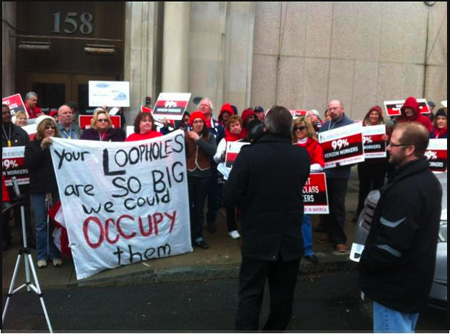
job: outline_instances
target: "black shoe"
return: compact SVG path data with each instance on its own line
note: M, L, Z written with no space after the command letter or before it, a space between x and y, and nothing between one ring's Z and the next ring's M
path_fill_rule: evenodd
M214 224L208 224L207 227L207 231L210 233L216 233L217 229L217 228L216 224L212 223Z
M318 263L318 259L316 255L315 257L314 253L313 255L308 255L304 257L304 258L313 263Z
M193 242L193 246L196 246L203 249L209 249L209 245L203 240L199 240L201 241L195 241Z

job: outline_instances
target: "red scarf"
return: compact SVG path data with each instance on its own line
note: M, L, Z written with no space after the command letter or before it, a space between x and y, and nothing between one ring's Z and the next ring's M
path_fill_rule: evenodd
M447 134L447 126L445 126L445 127L441 129L437 128L434 128L433 132L434 138L441 138Z
M242 132L238 135L233 134L226 129L225 130L225 140L228 142L232 142L237 141L243 138L242 133Z

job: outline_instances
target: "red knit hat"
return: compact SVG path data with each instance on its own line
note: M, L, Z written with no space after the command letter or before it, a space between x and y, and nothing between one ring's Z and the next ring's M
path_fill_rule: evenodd
M192 126L194 121L194 120L198 118L201 118L206 125L206 119L203 113L204 112L198 111L194 111L190 116L189 122Z
M220 113L227 111L228 112L232 115L234 115L234 111L231 105L232 104L226 103L222 106L222 107L220 111Z

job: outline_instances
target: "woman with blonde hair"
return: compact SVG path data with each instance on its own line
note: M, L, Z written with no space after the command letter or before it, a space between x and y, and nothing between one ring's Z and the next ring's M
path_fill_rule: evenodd
M26 112L24 111L19 111L14 115L14 119L13 123L18 126L21 127L28 125L28 116Z
M109 141L120 142L125 140L124 132L120 129L113 128L112 122L108 112L102 108L96 108L93 117L91 121L91 127L85 130L82 135L80 139L85 140L105 141Z
M52 260L53 266L58 267L62 265L61 253L55 245L52 236L52 227L47 225L47 210L51 205L59 200L58 188L49 147L52 142L52 137L60 137L56 122L52 117L43 114L36 119L37 132L33 141L29 142L25 147L25 151L24 162L29 171L30 184L29 189L31 197L31 202L35 220L37 257L38 261L37 264L38 268L46 268L48 260Z
M293 144L304 148L308 151L310 158L310 173L322 171L325 164L323 150L320 144L318 143L315 130L311 121L308 117L301 117L294 120L293 135ZM302 231L305 251L304 252L304 257L312 263L317 263L318 259L315 255L312 249L312 231L311 218L309 214L304 214L302 227Z

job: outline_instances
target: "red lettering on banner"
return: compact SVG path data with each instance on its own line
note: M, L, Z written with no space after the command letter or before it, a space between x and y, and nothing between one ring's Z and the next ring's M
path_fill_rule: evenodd
M156 213L149 215L146 218L140 217L135 218L129 215L122 215L116 220L113 218L107 218L104 223L97 217L90 217L86 218L83 224L83 231L84 237L88 245L93 249L99 248L105 241L112 245L118 243L121 238L127 240L128 240L138 237L143 237L158 236L161 232L166 231L170 234L174 229L177 217L177 211L170 212ZM112 239L113 230L117 231L115 237ZM147 220L147 229L144 222L145 218ZM98 230L95 230L95 226L98 226ZM169 227L163 229L161 228L167 226Z

